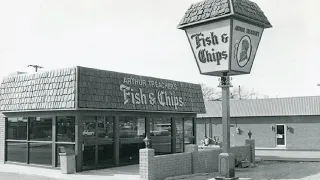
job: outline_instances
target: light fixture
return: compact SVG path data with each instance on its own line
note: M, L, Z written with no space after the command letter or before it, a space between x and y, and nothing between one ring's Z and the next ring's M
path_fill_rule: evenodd
M242 129L241 131L240 127L236 127L236 132L237 134L241 134L241 133Z

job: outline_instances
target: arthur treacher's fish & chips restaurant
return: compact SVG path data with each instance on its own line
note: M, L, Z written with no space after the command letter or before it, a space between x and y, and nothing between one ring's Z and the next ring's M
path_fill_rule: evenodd
M139 149L145 147L143 140L147 133L151 138L151 145L157 155L184 152L184 146L196 142L194 121L197 113L204 113L205 109L200 85L155 78L81 67L77 67L5 77L2 81L0 88L0 161L4 163L15 163L57 168L60 166L59 153L63 149L73 149L76 155L76 170L80 171L90 169L120 166L139 163Z

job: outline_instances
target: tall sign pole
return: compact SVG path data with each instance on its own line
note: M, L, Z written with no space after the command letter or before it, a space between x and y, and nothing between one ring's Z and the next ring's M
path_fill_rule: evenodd
M230 89L228 88L232 87L231 82L230 83L231 79L226 73L225 76L221 77L219 87L223 88L222 89L222 120L223 136L222 141L223 139L222 146L222 152L219 156L219 169L220 175L227 177L234 177L235 175L234 168L235 164L234 160L230 151Z
M233 155L230 151L230 111L229 88L232 87L230 82L231 76L246 74L250 74L264 29L273 27L258 5L250 0L205 0L191 5L185 13L177 28L184 30L186 34L199 70L200 74L220 77L220 86L222 89L222 113L223 139L222 152L219 156L219 168L220 176L215 179L238 179L235 175L235 159Z

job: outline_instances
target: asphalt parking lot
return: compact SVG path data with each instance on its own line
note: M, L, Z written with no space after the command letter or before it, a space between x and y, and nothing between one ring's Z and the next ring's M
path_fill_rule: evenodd
M308 180L313 180L320 179L320 162L299 162L277 161L262 161L258 163L257 162L256 167L246 168L236 168L236 176L242 178L251 178L254 180L261 180L266 179L264 180L276 179L278 180L283 179ZM176 179L183 180L210 180L217 176L220 173L206 173L195 175L183 176L171 178L166 178L169 180L178 180Z

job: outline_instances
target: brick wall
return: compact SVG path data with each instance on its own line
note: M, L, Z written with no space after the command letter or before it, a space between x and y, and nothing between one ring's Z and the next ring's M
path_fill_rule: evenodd
M252 133L253 133L252 138L255 139L256 147L267 148L276 148L276 132L271 130L273 125L275 127L276 124L284 124L291 128L289 129L285 128L286 136L286 149L311 149L315 150L320 149L320 130L319 132L320 124L320 116L288 116L286 117L257 117L237 118L233 118L238 127L239 127L243 130L243 134L236 134L236 145L243 145L244 140L249 137L247 134L250 128Z
M242 133L240 134L235 133L235 145L237 146L244 145L244 141L248 138L248 133L250 129L252 133L252 138L256 140L256 147L267 147L265 148L275 147L276 145L276 137L275 132L272 131L272 124L240 124L240 123L236 125L241 129Z
M320 130L319 132L320 127L320 123L318 122L316 123L287 123L286 125L291 129L293 130L286 130L287 140L286 138L287 148L292 149L320 149Z
M214 148L216 149L211 149L201 150L197 153L192 153L194 173L206 173L218 171L218 155L223 151L219 148Z
M223 152L221 148L212 148L208 147L207 149L201 150L197 153L193 153L193 163L194 173L206 173L211 172L218 171L218 155ZM250 161L252 156L250 147L252 147L248 145L244 145L246 146L239 146L231 147L231 152L234 156L236 158L241 157Z
M246 146L236 146L231 148L231 153L236 157L234 158L243 157L241 158L246 159L250 161L251 159L251 150L249 145L244 145Z
M0 164L3 164L5 160L5 117L0 111Z
M187 145L186 150L190 152L175 154L156 156L154 156L154 149L140 149L140 178L144 180L162 180L169 177L184 175L195 173L206 173L218 171L218 163L219 155L223 150L220 148L211 148L200 150L198 152L197 145ZM231 147L231 152L234 154L235 158L240 157L250 160L255 158L252 153L252 149L251 145L255 146L254 145L254 141L250 141L250 145L235 147Z
M255 143L256 147L261 148L276 148L276 132L272 130L272 126L276 127L276 124L284 124L289 127L289 129L285 128L286 134L286 149L293 149L320 150L320 116L288 116L286 117L247 117L231 118L231 122L235 127L230 127L230 135L231 145L239 146L243 146L245 141L248 137L249 129L252 133L252 138L255 139ZM211 121L206 122L211 122L212 130L212 136L218 136L221 138L218 140L222 141L222 131L221 118L211 118ZM205 125L206 119L197 119L196 122L197 133L199 140L203 139L203 135L205 130ZM241 133L239 134L235 132L236 127L241 128Z
M165 177L170 177L182 175L191 174L192 172L192 162L191 164L192 157L191 159L192 154L189 152L190 153L185 153L173 154L169 155L155 156L154 161L154 165L156 172L154 173L155 177L155 179L160 180L167 178Z

